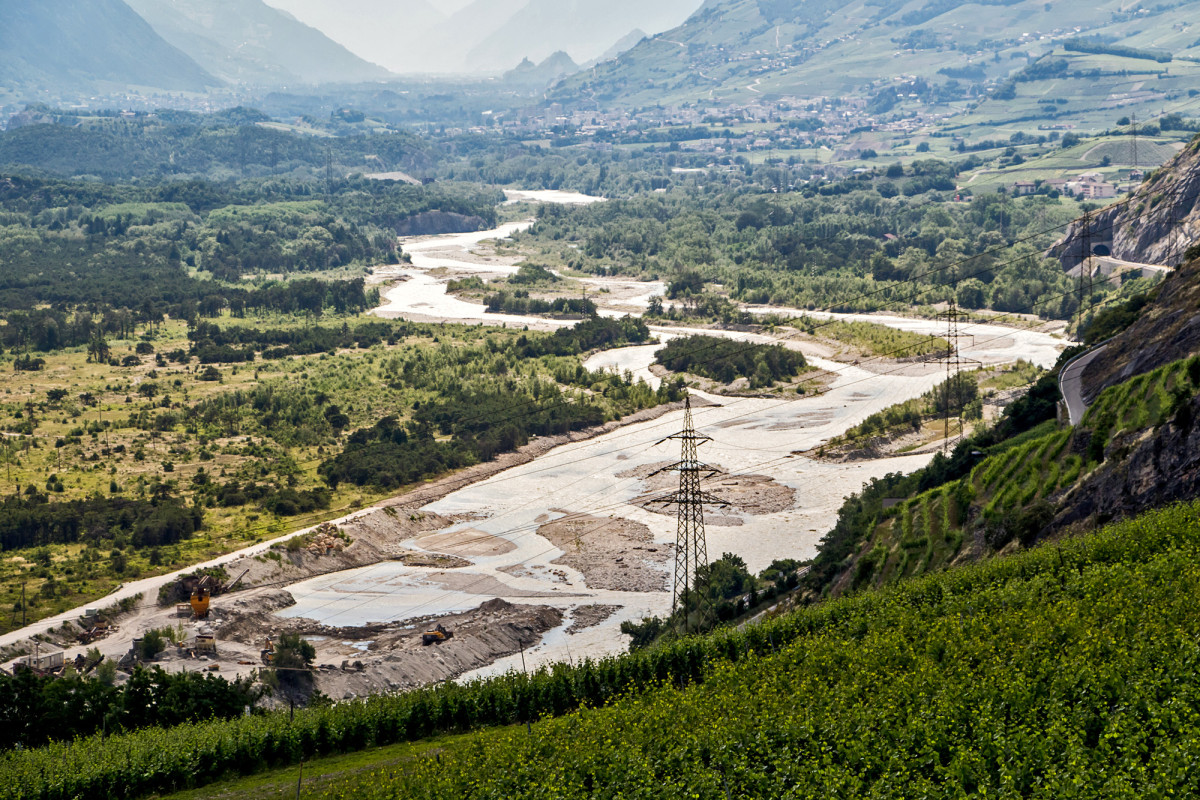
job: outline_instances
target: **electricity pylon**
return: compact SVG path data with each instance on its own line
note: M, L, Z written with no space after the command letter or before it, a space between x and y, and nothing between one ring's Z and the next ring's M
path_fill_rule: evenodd
M682 608L684 631L688 629L689 600L691 592L698 592L703 603L710 603L710 599L698 584L697 570L708 563L707 557L704 512L704 504L729 506L724 500L700 489L701 480L719 474L719 470L698 462L698 445L711 441L711 437L697 433L694 428L689 396L685 402L684 430L660 441L677 440L681 442L681 461L657 472L676 471L680 474L679 490L655 502L677 506L677 533L672 613Z

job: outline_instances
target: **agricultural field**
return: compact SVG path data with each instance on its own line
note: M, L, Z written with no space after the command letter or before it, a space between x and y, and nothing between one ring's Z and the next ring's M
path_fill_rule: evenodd
M679 785L713 794L781 796L793 791L868 793L902 785L939 798L978 792L1060 796L1068 786L1101 795L1117 784L1136 794L1186 792L1195 782L1193 720L1176 710L1194 703L1195 666L1187 642L1200 634L1192 608L1200 594L1200 572L1190 556L1200 525L1200 506L1189 504L1156 511L1093 533L780 616L741 631L727 630L599 661L339 705L174 728L165 746L161 730L89 739L6 755L0 762L0 778L21 798L106 797L116 785L129 797L172 792L243 774L255 777L218 784L223 797L287 787L308 797L543 796L537 786L553 780L557 797L592 796L597 785L646 796L676 796ZM315 760L307 787L296 765ZM998 709L983 727L977 725L981 709ZM447 732L466 735L406 746ZM1016 673L1010 656L1013 651L1025 653Z

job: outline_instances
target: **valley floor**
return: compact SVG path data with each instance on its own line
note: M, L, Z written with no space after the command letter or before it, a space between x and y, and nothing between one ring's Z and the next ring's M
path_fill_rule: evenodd
M218 653L212 660L173 656L163 662L166 669L213 669L230 678L261 667L258 653L267 637L286 631L304 632L317 646L318 688L338 698L451 678L468 679L620 652L626 647L619 624L669 612L675 519L646 501L663 489L648 474L678 459L677 444L661 440L682 428L684 414L677 406L644 413L587 434L533 443L524 454L505 457L333 522L356 542L337 557L296 556L276 539L219 559L234 576L250 565L249 589L215 599L209 622L175 619L152 603L172 575L129 584L104 602L142 594L139 610L98 646L107 655L120 656L145 628L182 623L188 639L205 628L218 634ZM833 464L802 455L894 403L920 396L946 377L938 366L865 358L854 364L829 360L827 346L786 332L770 335L704 329L698 332L746 341L777 342L804 352L810 364L823 372L824 389L809 396L729 397L692 391L696 429L713 437L700 456L720 471L704 488L730 501L729 510L713 510L707 518L709 558L735 552L756 573L778 558L811 559L846 496L873 478L895 471L910 472L928 463L930 452ZM495 231L430 238L404 244L414 263L377 313L395 317L524 325L526 318L486 314L482 307L446 295L446 280L463 273L512 272L514 260L475 253L479 243L519 228L513 223ZM1025 359L1049 367L1066 343L1047 332L973 323L964 327L963 356L990 365ZM650 370L658 344L603 351L586 362L587 368L627 370L654 386L661 380ZM613 291L596 294L606 314L637 313L661 287L613 281ZM413 645L425 623L440 617L458 631L455 640L432 649ZM922 335L940 332L936 320L851 315ZM80 609L0 638L1 647L80 615ZM660 340L697 331L656 325ZM377 277L394 280L394 269Z

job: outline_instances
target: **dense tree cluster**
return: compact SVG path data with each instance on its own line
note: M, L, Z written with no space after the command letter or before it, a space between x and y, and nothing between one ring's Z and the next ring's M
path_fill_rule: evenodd
M96 176L109 181L146 177L170 178L174 176L249 177L291 173L301 169L323 172L330 159L344 172L376 166L415 170L427 168L435 157L428 143L415 135L391 132L386 136L320 138L295 134L261 125L270 118L252 109L234 109L207 115L164 110L131 118L85 119L61 111L52 115L53 123L16 128L0 134L0 166L22 165L57 174Z
M74 676L62 679L40 677L29 671L22 671L13 676L0 673L0 751L18 747L38 747L53 741L67 741L101 732L112 734L153 726L168 727L184 723L233 718L244 715L261 697L263 689L248 677L232 681L196 672L169 673L158 667L144 668L138 667L124 684L118 686L99 678Z
M561 252L569 267L604 274L620 273L667 280L672 298L700 297L706 284L720 284L734 300L748 303L852 311L904 308L955 298L964 307L1026 312L1059 317L1069 316L1078 303L1059 264L1041 254L1056 238L1055 224L1064 224L1076 215L1074 206L1049 197L1009 198L1002 195L981 195L966 202L942 202L928 191L953 187L956 166L933 160L919 160L906 166L892 165L870 179L815 185L794 193L774 193L730 180L726 191L700 193L681 190L617 200L580 209L546 208L526 237L540 246L572 247Z
M190 354L199 358L201 363L233 363L252 360L255 353L261 353L264 360L332 352L347 348L367 349L381 343L393 345L405 338L409 331L421 327L402 322L398 323L380 320L335 326L321 325L287 328L264 328L242 325L220 325L216 323L201 321L191 327L188 336L192 343Z
M149 500L116 497L52 502L30 485L23 496L10 496L0 499L0 551L82 541L94 543L121 537L135 545L151 547L174 543L189 537L203 526L203 514L199 507L186 505L176 498L160 497Z
M579 315L590 316L597 313L597 307L593 301L581 298L556 298L552 300L544 300L530 297L528 291L519 290L512 292L498 292L487 297L484 302L489 313L549 315Z
M390 262L397 258L394 230L406 219L428 210L443 210L494 223L497 193L453 185L424 187L393 182L357 179L340 184L335 195L316 194L314 182L291 178L219 184L200 180L161 184L109 184L0 176L0 309L18 312L0 334L5 347L50 351L108 337L128 338L136 324L159 321L165 316L188 319L257 311L290 314L357 313L375 301L375 290L366 290L361 278L334 280L286 277L295 274Z
M672 339L656 356L658 362L673 372L684 372L705 376L724 383L730 383L739 378L748 378L752 388L769 387L777 381L793 378L805 370L806 362L801 353L778 345L749 344L728 339L699 335Z

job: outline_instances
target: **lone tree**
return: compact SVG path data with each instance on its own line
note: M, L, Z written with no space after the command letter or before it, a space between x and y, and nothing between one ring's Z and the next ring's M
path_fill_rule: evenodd
M280 685L285 688L304 691L312 686L311 668L316 654L315 647L297 633L288 633L282 635L276 645L272 663Z

